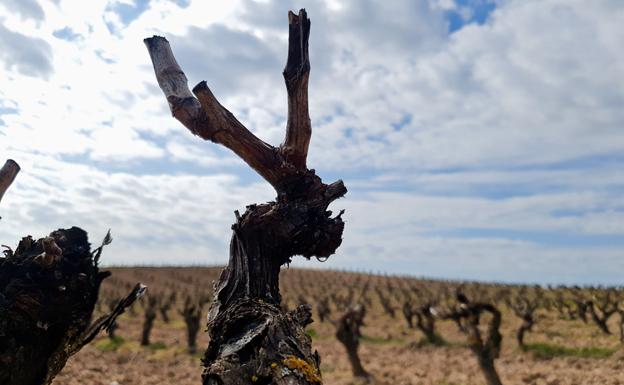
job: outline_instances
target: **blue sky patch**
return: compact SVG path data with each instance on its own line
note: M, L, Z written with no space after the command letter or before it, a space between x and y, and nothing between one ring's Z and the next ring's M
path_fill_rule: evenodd
M401 131L401 130L412 122L412 115L408 114L405 114L398 122L392 123L392 128L393 126L394 131Z
M172 0L173 2L181 8L185 8L189 6L191 2L191 0Z
M69 27L66 27L61 29L53 31L53 36L60 39L68 41L75 41L82 38L82 35L75 32Z
M484 24L493 10L497 7L493 0L455 0L456 8L447 12L446 17L449 23L449 32L454 32L471 23Z
M3 119L2 118L3 115L16 114L18 113L18 109L10 107L4 107L0 106L0 126L2 126L5 124Z
M129 24L140 16L144 12L149 8L149 4L150 0L135 0L134 5L130 5L122 3L116 3L116 4L107 6L106 10L114 12L118 15L120 19L125 25Z
M504 239L530 242L544 246L557 247L585 247L589 248L594 247L602 248L608 245L622 247L624 246L624 239L621 235L577 233L571 232L539 230L539 231L496 228L473 228L467 227L448 230L427 232L422 234L429 236L441 236L455 238L481 238Z

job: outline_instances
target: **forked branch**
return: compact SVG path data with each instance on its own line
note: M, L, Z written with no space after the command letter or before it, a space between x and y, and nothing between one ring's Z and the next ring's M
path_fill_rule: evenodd
M234 152L265 179L279 192L285 181L298 172L306 170L306 159L311 133L311 125L309 116L307 91L310 66L308 54L308 40L310 29L310 22L304 9L297 15L289 12L289 52L286 67L283 73L288 93L288 120L285 140L280 148L276 148L258 138L235 118L233 114L220 104L209 88L206 82L202 81L193 88L192 92L188 89L187 78L177 62L167 40L163 37L155 36L144 40L150 55L158 83L166 97L173 115L194 134L206 140L221 144Z
M285 385L309 385L321 383L319 354L312 352L310 339L303 330L310 321L311 311L304 306L288 313L280 306L279 275L281 266L291 261L294 256L326 258L333 254L341 243L344 226L340 213L333 218L328 206L347 192L342 180L326 185L314 171L306 167L306 159L311 133L307 93L309 72L308 41L311 25L304 9L297 14L289 12L289 44L288 59L283 73L288 93L288 120L284 142L277 148L262 141L241 124L215 97L204 80L194 87L192 93L187 89L187 80L176 61L166 39L156 36L145 40L159 84L168 100L173 115L196 135L229 148L267 180L276 190L277 196L274 202L249 205L244 213L237 213L230 248L230 258L215 287L214 298L208 317L210 342L203 358L204 370L202 376L204 385L240 385L249 383Z
M164 37L155 36L143 39L151 58L158 84L166 97L173 116L185 126L194 134L205 140L209 140L223 145L233 151L263 177L273 185L279 180L274 171L279 163L275 155L276 151L273 147L265 143L248 130L225 108L219 103L207 86L206 82L201 82L193 89L193 93L188 89L187 78L177 62L174 56L168 41Z

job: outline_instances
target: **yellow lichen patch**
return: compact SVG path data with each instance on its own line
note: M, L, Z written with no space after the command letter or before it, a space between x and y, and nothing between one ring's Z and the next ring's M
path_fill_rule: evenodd
M277 367L277 363L272 363L271 366L271 368L275 369Z
M257 376L253 375L252 374L251 381L253 382L257 382L258 378Z
M315 366L302 359L299 358L293 355L289 355L282 362L285 366L291 370L299 373L303 375L308 382L316 382L320 383L321 379L320 374Z

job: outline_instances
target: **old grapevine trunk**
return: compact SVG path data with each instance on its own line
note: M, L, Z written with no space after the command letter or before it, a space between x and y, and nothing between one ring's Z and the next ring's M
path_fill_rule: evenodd
M296 255L323 258L332 255L341 243L344 224L340 214L334 217L328 207L331 202L343 196L347 191L342 181L326 184L306 164L311 127L308 109L308 80L310 67L308 53L310 22L304 9L297 14L289 13L289 43L287 64L283 72L288 96L288 115L285 139L278 148L265 143L248 130L226 109L216 99L205 82L201 82L190 91L184 74L175 59L166 39L155 36L145 40L158 82L166 97L173 115L194 134L229 148L241 158L275 188L278 196L274 202L250 205L242 215L237 212L230 247L230 259L216 286L214 302L209 312L208 324L211 341L204 354L203 384L246 384L252 382L264 384L316 384L321 382L318 354L311 352L311 342L303 328L311 319L310 307L302 306L290 312L284 312L280 306L279 277L280 267Z
M139 285L108 314L92 322L92 315L102 280L111 274L99 270L98 263L103 247L111 241L110 233L106 236L101 246L92 251L85 231L76 227L54 231L47 237L35 240L30 236L23 237L14 251L6 246L0 261L0 384L23 385L48 385L64 366L69 357L77 352L88 343L103 329L108 328L117 316L142 293L143 287ZM0 199L19 171L18 164L10 159L0 171Z
M499 356L501 347L502 337L499 330L501 323L501 312L494 306L487 303L474 303L464 302L461 309L462 315L466 320L466 332L469 338L468 345L477 357L479 366L486 380L486 385L503 385L496 370L494 362ZM485 339L482 338L482 334L479 328L479 323L483 312L491 313L491 318L487 326Z
M92 315L101 283L110 273L100 271L97 265L102 248L91 251L86 232L78 227L54 231L46 238L35 240L29 236L22 239L15 251L8 249L4 251L4 257L0 259L0 384L23 385L48 385L64 366L69 357L77 352L115 319L143 290L138 285L129 296L120 302L110 314L92 322Z
M337 326L336 337L338 341L342 343L346 350L352 369L353 376L355 377L367 379L371 376L363 367L358 353L360 339L362 335L360 329L364 325L365 307L359 304L348 309L337 322Z

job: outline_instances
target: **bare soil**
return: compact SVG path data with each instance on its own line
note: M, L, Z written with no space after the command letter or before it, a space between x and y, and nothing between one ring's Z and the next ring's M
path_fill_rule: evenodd
M551 358L540 358L532 351L521 351L515 341L515 331L521 322L503 307L503 349L496 365L504 384L566 385L581 384L611 385L624 384L624 349L620 348L618 335L603 335L595 325L577 320L562 320L552 311L541 310L540 317L533 332L527 334L526 343L569 348L569 353L557 353ZM105 336L100 337L72 358L53 384L58 385L121 385L164 384L187 385L201 383L201 352L193 356L186 352L186 330L181 317L174 306L170 313L172 319L168 324L157 318L152 334L151 345L143 348L139 345L143 310L138 307L135 317L125 313L120 320L117 335L124 340L113 343ZM422 334L416 330L408 329L398 307L395 319L383 312L379 304L374 301L366 316L360 354L364 366L373 376L371 383L377 384L468 385L485 383L473 355L465 346L465 336L458 331L454 322L438 321L439 334L447 341L442 347L422 344ZM171 269L113 269L116 278L106 284L103 295L110 295L139 279L151 285L152 292L159 290L176 290L182 293L200 290L194 286L209 287L212 279L216 279L218 269L195 268L172 274ZM344 349L334 337L335 328L331 321L320 323L316 321L308 329L313 341L313 347L320 352L323 383L343 385L363 382L353 378ZM282 281L282 293L295 288L295 282L312 284L318 274L344 274L348 273L297 270L292 280L286 277ZM201 351L208 343L206 333L199 333L198 346ZM334 307L330 319L338 318L339 310ZM616 317L612 318L611 330L617 331ZM320 289L311 287L308 294Z

